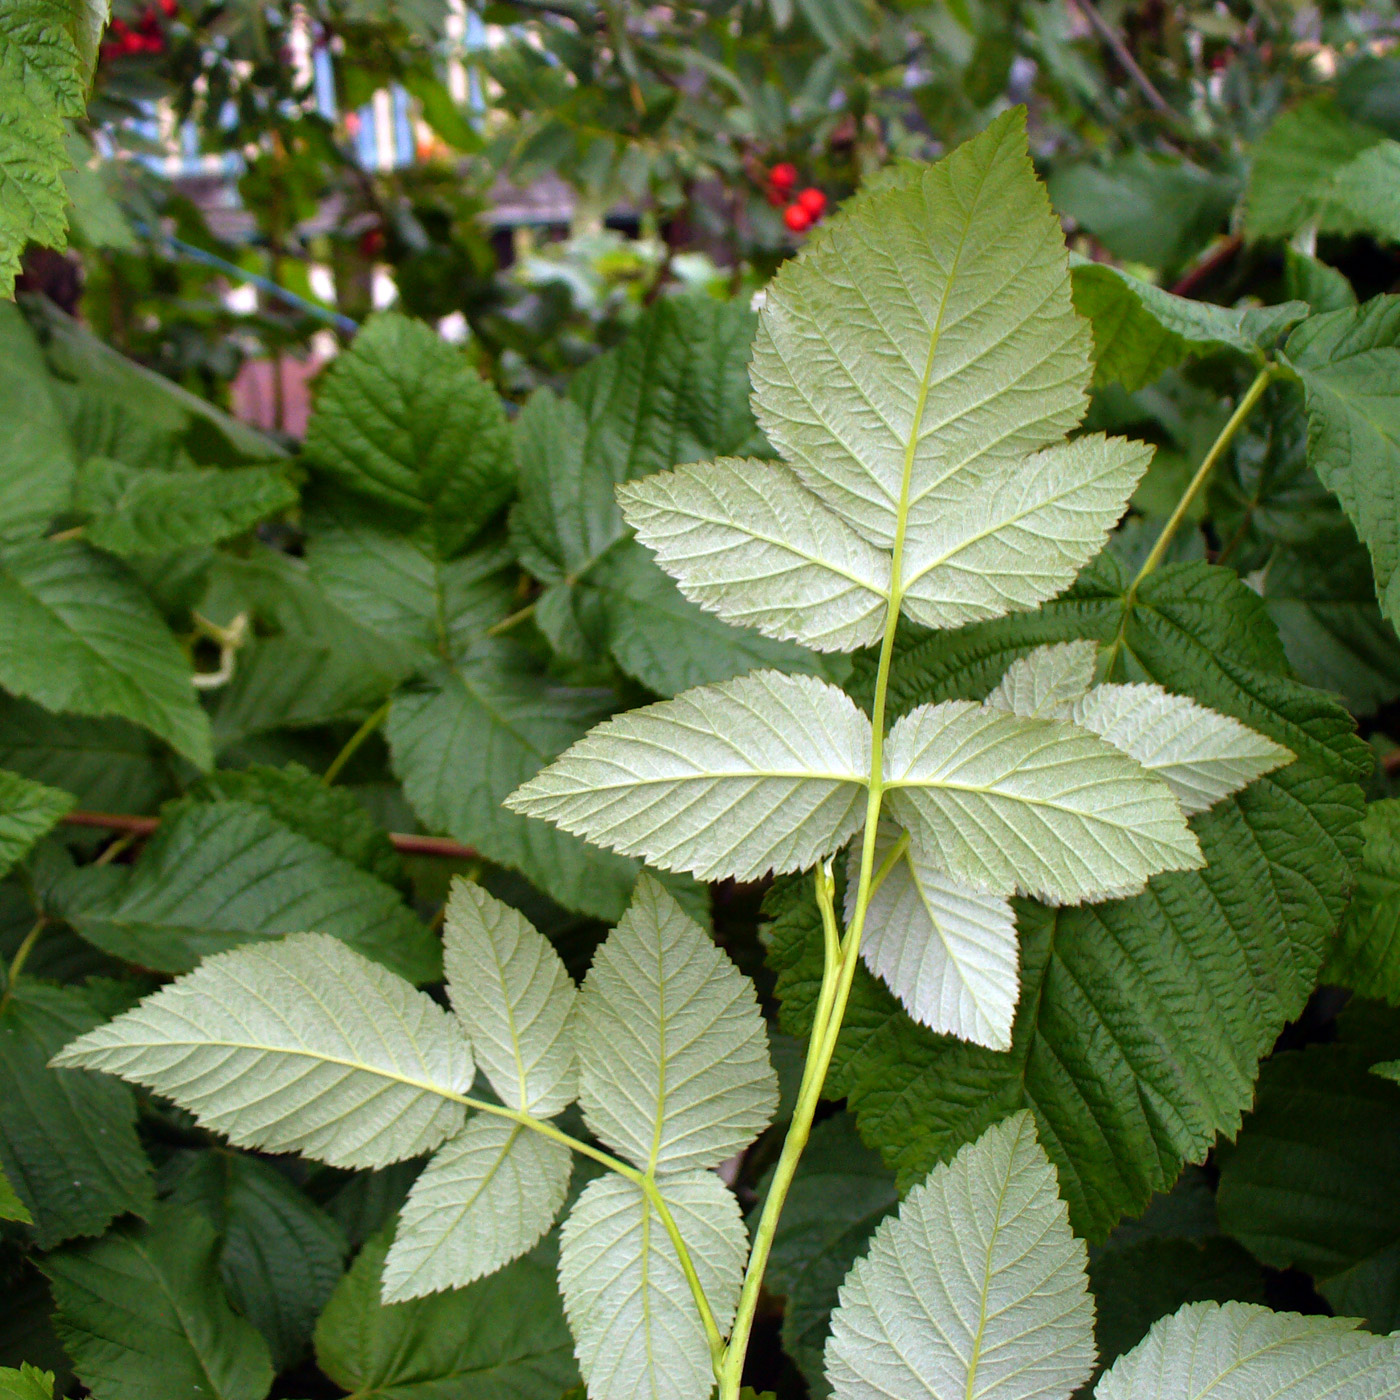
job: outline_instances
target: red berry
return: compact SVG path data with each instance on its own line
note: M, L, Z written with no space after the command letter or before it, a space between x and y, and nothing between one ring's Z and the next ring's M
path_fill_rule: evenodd
M164 38L158 33L145 35L143 42L143 46L145 53L158 54L163 52L165 48Z
M359 238L359 247L361 255L367 259L372 259L381 253L385 244L384 232L378 227L367 229Z
M142 13L139 22L139 27L144 31L148 32L159 27L159 18L153 5L147 5Z
M769 183L774 189L785 193L791 190L797 181L798 173L795 166L787 161L773 165L768 174Z
M160 8L163 14L168 18L172 18L178 13L179 7L179 0L159 0Z
M142 36L127 31L120 39L119 51L123 54L131 55L143 52L145 48L145 42Z
M820 218L824 211L827 203L826 197L822 191L812 186L803 190L798 194L796 202L810 217L814 221Z
M782 207L787 201L787 197L785 193L775 187L770 186L766 192L766 197L769 204L774 207Z
M129 33L129 29L126 23L119 18L115 18L111 21L110 28L112 33L119 38L123 38Z
M804 232L811 226L812 220L808 212L797 203L793 203L787 207L784 213L784 222L789 229L796 233Z

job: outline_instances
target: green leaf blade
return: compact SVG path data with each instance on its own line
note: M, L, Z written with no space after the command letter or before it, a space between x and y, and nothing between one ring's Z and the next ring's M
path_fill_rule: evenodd
M77 803L71 794L24 779L0 769L0 877L6 875Z

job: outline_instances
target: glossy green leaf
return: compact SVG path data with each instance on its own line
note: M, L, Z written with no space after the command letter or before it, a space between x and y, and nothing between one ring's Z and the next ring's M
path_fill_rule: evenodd
M380 1276L389 1243L387 1233L369 1241L337 1289L316 1326L316 1358L323 1371L346 1390L390 1400L474 1400L556 1400L578 1378L555 1278L553 1240L546 1241L528 1256L465 1288L393 1305L380 1302Z
M65 1046L55 1065L98 1069L147 1086L191 1112L202 1124L239 1145L274 1151L297 1151L341 1167L380 1166L429 1151L460 1128L465 1114L460 1101L471 1085L473 1067L469 1044L447 1011L394 975L323 934L303 934L218 955L121 1016Z
M571 1026L579 1060L579 1096L590 1130L644 1171L670 1173L715 1166L747 1145L768 1125L777 1104L777 1081L769 1061L766 1031L752 985L652 877L641 877L631 907L598 952L579 992Z
M1086 1246L1072 1234L1051 1163L1036 1140L1033 1117L1024 1111L991 1129L929 1175L875 1231L870 1248L842 1284L826 1353L827 1376L836 1400L916 1400L925 1395L962 1393L997 1400L1067 1397L1093 1371L1093 1305L1088 1291Z
M89 1075L47 1068L49 1059L72 1038L98 1025L100 1018L79 988L61 988L20 980L0 1007L0 1165L34 1223L36 1243L47 1249L70 1237L100 1234L115 1217L127 1213L145 1216L154 1202L150 1166L137 1137L135 1096L125 1086Z
M245 801L187 802L168 808L161 826L136 863L121 873L79 871L61 895L64 917L90 942L125 961L167 972L188 972L204 957L248 943L309 930L330 935L414 982L434 981L440 966L437 941L396 892L324 846L285 826L264 808Z
M197 702L188 661L133 576L121 564L78 543L42 540L0 549L0 683L14 693L34 700L48 709L88 715L116 715L146 727L200 767L211 766L209 724Z
M264 1400L272 1382L272 1369L267 1345L252 1325L232 1311L220 1285L217 1262L218 1242L213 1227L189 1206L161 1205L149 1225L123 1228L94 1241L52 1253L42 1262L58 1307L57 1328L79 1376L97 1400L186 1400L193 1395L218 1400Z

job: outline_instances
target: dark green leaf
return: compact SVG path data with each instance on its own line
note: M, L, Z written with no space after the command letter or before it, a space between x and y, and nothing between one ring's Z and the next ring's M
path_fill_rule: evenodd
M446 343L428 326L393 313L372 317L324 377L304 446L312 467L344 490L380 508L386 523L410 529L427 522L445 556L452 554L476 534L513 494L514 478L506 419L497 394L471 369L461 351Z
M1297 250L1291 246L1285 247L1285 293L1287 297L1306 302L1315 313L1347 309L1358 304L1355 292L1344 274L1316 258Z
M94 546L122 556L156 555L214 543L247 530L259 521L296 503L297 493L283 473L271 467L212 468L173 470L133 467L106 457L90 457L81 464L75 481L74 508L88 519L85 535Z
M169 1199L198 1208L219 1234L218 1265L226 1293L234 1308L256 1326L270 1346L274 1367L280 1371L297 1362L306 1351L317 1318L342 1275L348 1245L338 1225L279 1172L251 1155L220 1150L181 1153L167 1170L173 1184Z
M321 844L280 823L265 807L231 800L214 803L188 801L166 807L161 827L133 867L119 871L89 868L77 871L57 895L65 917L84 938L117 957L162 972L191 971L203 957L247 943L307 930L329 934L414 982L432 982L440 973L440 947L396 892Z
M863 1135L909 1183L1013 1110L1032 1108L1078 1231L1095 1239L1174 1180L1183 1162L1202 1159L1219 1132L1232 1132L1250 1099L1255 1068L1284 1025L1302 1009L1347 898L1359 845L1360 789L1370 758L1342 707L1293 680L1261 599L1226 571L1204 565L1169 565L1145 579L1126 613L1127 574L1105 555L1060 599L1034 613L922 637L902 648L890 686L894 713L954 695L985 696L1010 661L1041 644L1085 636L1107 644L1114 679L1154 681L1234 717L1290 748L1299 758L1193 821L1209 865L1202 871L1159 876L1135 899L1056 910L1020 903L1021 992L1011 1052L1001 1055L934 1035L911 1022L880 984L858 972L829 1091L849 1097ZM778 974L785 1029L805 1034L820 976L821 934L805 879L774 894L771 959Z
M131 574L120 563L77 542L38 540L0 549L0 685L55 712L121 716L152 731L201 768L212 763L208 719L197 703L188 660Z
M46 1249L72 1236L99 1234L115 1216L128 1212L145 1216L154 1201L148 1163L135 1132L136 1107L131 1090L114 1079L83 1072L47 1069L48 1060L65 1044L103 1021L78 989L49 987L21 980L11 989L0 1012L0 1165L33 1218L37 1243Z
M0 351L6 371L0 379L0 419L7 427L0 445L0 538L39 534L68 503L76 462L72 443L50 391L48 368L20 311L12 304L0 303Z
M316 1355L321 1368L345 1389L390 1400L544 1400L555 1400L577 1380L572 1340L565 1324L555 1281L555 1245L552 1235L527 1256L466 1287L387 1307L380 1302L380 1276L390 1240L387 1232L368 1243L333 1295L315 1330Z
M1353 899L1325 972L1326 980L1348 987L1364 996L1382 999L1400 1007L1400 799L1388 799L1368 804L1362 826L1365 841Z
M1247 1117L1234 1146L1224 1154L1218 1200L1222 1227L1271 1266L1300 1268L1314 1275L1322 1292L1339 1316L1363 1317L1371 1329L1385 1334L1400 1326L1400 1198L1394 1188L1400 1176L1400 1086L1369 1072L1374 1062L1400 1053L1400 1021L1393 1012L1376 1015L1374 1008L1360 1007L1343 1016L1341 1042L1275 1056L1262 1069L1254 1111Z
M21 778L12 773L0 770L0 876L4 876L45 835L76 805L71 794Z
M245 770L220 769L204 777L187 794L200 801L231 801L262 806L282 825L334 851L338 856L388 884L396 885L403 880L402 862L386 834L355 795L343 787L329 786L301 765L292 762L281 768L257 764Z
M184 1206L161 1205L148 1225L121 1229L95 1241L48 1255L43 1264L58 1307L57 1327L80 1378L98 1400L263 1400L271 1386L272 1372L267 1345L254 1327L231 1310L218 1280L216 1232L199 1212Z

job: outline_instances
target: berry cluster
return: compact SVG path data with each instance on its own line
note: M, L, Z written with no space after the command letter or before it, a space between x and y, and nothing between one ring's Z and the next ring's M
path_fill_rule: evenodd
M798 175L796 167L789 161L773 165L769 170L767 196L770 203L776 207L785 205L783 219L788 229L795 233L804 232L822 217L827 201L823 192L815 187L804 188L793 197Z
M157 0L157 4L147 4L134 28L119 18L113 18L109 28L109 36L100 47L99 58L104 62L120 56L131 56L145 53L158 54L164 52L166 46L162 26L162 18L173 18L178 12L180 0Z

